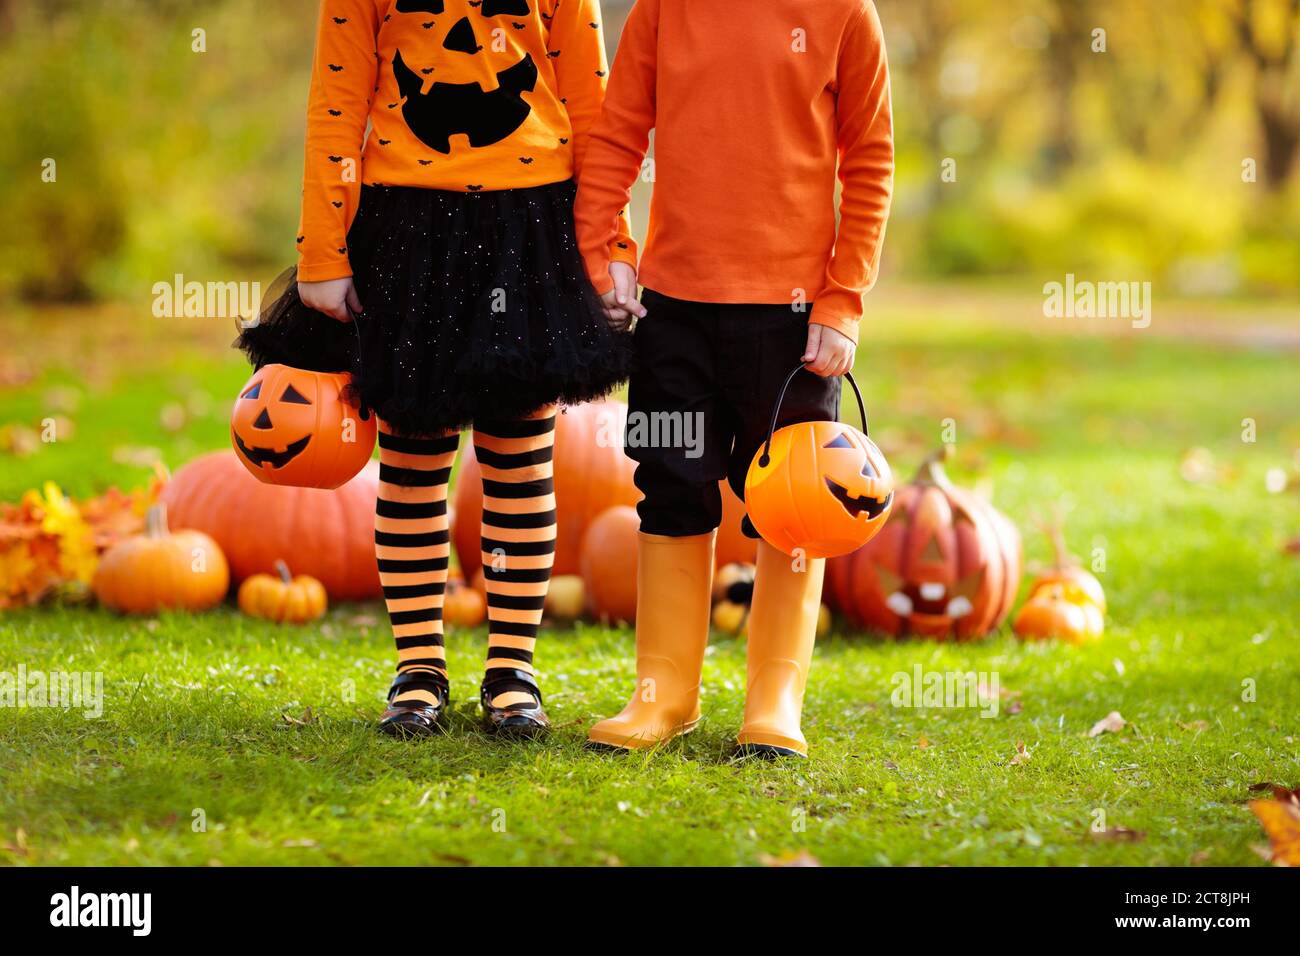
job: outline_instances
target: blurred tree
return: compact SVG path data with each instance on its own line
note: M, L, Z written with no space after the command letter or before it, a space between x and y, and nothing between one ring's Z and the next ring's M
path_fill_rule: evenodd
M1266 185L1276 188L1285 182L1295 165L1296 154L1300 147L1300 0L1230 0L1229 9L1243 48L1255 70L1253 100L1264 143L1263 179Z

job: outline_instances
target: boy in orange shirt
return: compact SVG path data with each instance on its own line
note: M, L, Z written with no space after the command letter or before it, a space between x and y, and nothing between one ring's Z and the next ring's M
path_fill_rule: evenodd
M618 749L647 747L692 729L700 718L699 688L709 623L714 540L722 512L718 481L725 477L742 497L746 471L766 432L779 383L801 361L814 373L793 379L778 425L837 417L841 375L853 366L863 295L875 281L892 188L893 152L888 72L880 22L871 0L791 0L759 5L747 0L636 0L622 36L601 115L592 130L575 207L578 240L589 275L613 323L638 320L629 401L629 439L634 423L692 416L703 441L690 447L629 446L639 490L637 691L623 712L592 727L591 744ZM747 698L738 748L743 755L807 756L800 720L824 573L823 560L796 561L760 540L748 646ZM640 272L609 253L626 242L619 217L645 157L651 128L655 130L654 191ZM834 197L837 174L842 189L837 230Z

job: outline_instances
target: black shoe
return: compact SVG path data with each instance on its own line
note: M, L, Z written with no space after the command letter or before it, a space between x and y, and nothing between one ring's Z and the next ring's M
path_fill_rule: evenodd
M381 731L392 736L408 738L413 737L430 736L438 732L438 721L450 700L448 680L444 675L434 672L406 672L397 675L388 693L389 705L382 716L379 725ZM399 694L408 690L424 690L434 695L436 703L430 704L414 701L394 705L391 700Z
M544 711L541 691L533 674L519 669L493 667L485 677L481 687L480 701L483 709L487 729L494 734L519 737L535 737L549 730L550 722ZM511 704L505 707L496 707L491 703L494 698L510 691L520 691L532 696L534 701Z
M748 759L753 758L758 759L773 760L785 758L807 759L806 755L792 749L766 744L750 743L746 744L738 744L735 749L735 758L740 759Z

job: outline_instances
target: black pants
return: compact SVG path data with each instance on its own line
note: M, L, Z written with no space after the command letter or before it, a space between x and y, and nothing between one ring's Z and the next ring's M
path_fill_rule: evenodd
M627 453L637 464L634 482L645 498L637 505L643 533L672 536L702 535L719 526L723 514L719 482L724 477L743 500L745 477L754 455L765 439L780 384L799 363L806 346L808 311L796 312L788 305L712 304L677 300L646 289L642 301L647 311L635 332L635 359L629 387L629 417L626 438ZM801 372L789 385L777 427L802 421L838 419L841 380ZM746 534L757 537L746 520Z

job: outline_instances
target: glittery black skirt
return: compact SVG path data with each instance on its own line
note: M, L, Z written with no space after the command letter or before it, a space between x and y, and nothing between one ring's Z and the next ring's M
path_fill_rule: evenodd
M274 362L319 371L351 371L354 400L400 432L425 436L482 422L515 418L551 403L575 404L602 397L626 379L632 361L631 336L608 327L577 250L572 214L575 185L570 181L535 187L477 193L363 185L359 208L348 235L348 251L363 312L354 323L343 323L306 307L298 297L295 270L289 270L272 286L256 325L242 331L236 344L257 368Z

